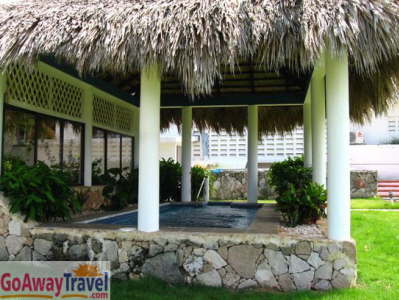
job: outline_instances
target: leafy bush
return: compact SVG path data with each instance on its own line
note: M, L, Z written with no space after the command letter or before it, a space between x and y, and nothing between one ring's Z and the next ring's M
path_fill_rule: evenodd
M137 203L138 199L138 169L135 169L131 172L126 172L127 168L123 169L113 168L108 170L106 174L103 177L106 184L103 190L103 196L110 201L109 209L116 210L122 209L126 207L130 204Z
M269 184L274 187L279 196L284 193L288 190L290 185L293 185L296 190L303 188L312 181L312 169L304 167L304 162L302 157L297 157L295 158L289 158L283 161L274 163L270 166L269 172L267 173L268 179Z
M171 201L181 201L181 183L182 169L181 165L177 162L170 158L167 160L161 158L160 165L160 202Z
M103 191L103 196L110 200L110 204L109 208L113 210L117 210L125 208L129 203L137 203L138 199L138 169L134 169L132 173L126 172L126 168L121 172L118 168L108 170L107 174L103 175L100 177L106 184ZM180 164L172 159L161 159L160 164L160 202L175 201L181 201L181 184L182 168ZM192 177L192 199L194 201L200 188L202 181L205 176L210 176L210 172L203 168L198 166L194 166L191 171Z
M71 212L75 212L80 210L80 204L75 194L68 184L70 180L69 174L67 174L58 169L52 169L42 162L38 162L32 166L26 165L22 160L16 159L9 159L4 162L4 172L0 179L0 188L9 199L10 203L10 211L13 213L19 213L24 216L26 220L45 221L54 220L58 218L69 219Z
M205 177L209 177L209 181L210 181L209 185L211 188L212 184L212 180L213 178L210 171L200 166L193 166L191 170L191 174L192 194L192 201L196 201L197 199L196 198L199 191L201 187L201 185ZM203 192L205 187L202 187L201 193L198 199L202 199Z
M66 179L67 184L72 185L77 185L79 184L80 172L80 162L73 162L69 164L65 163L61 166L61 164L55 164L50 166L51 170L55 170L63 173Z
M282 195L277 198L277 207L287 225L293 227L302 224L311 224L316 222L320 217L325 217L326 199L327 201L326 192L323 186L312 182L307 184L304 188L297 190L291 183L288 188Z
M102 163L102 159L97 159L92 161L92 184L95 185L103 185L106 183L105 180L102 168L101 167Z
M284 161L272 164L268 173L268 183L275 188L278 195L276 199L278 209L289 226L314 223L320 218L325 217L326 199L327 201L326 190L322 185L312 182L312 169L304 167L303 158L299 157L294 159L290 158Z

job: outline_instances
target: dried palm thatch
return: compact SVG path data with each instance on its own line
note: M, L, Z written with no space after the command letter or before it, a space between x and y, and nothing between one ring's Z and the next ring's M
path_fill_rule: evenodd
M223 67L238 72L237 66L240 61L259 61L264 70L277 71L283 67L300 74L310 71L326 45L335 53L347 49L350 61L350 75L351 113L352 119L361 122L373 112L379 113L384 111L392 98L399 79L399 2L394 0L153 0L28 0L21 3L0 5L0 65L4 67L8 64L19 61L33 63L42 55L51 55L60 61L73 65L82 74L108 73L117 75L138 72L148 64L159 63L162 73L174 73L185 87L185 92L193 97L210 93L216 79L220 79ZM230 126L228 120L223 126ZM221 119L213 124L221 124ZM240 131L240 126L235 126L236 130Z
M193 108L193 122L200 131L207 130L212 130L218 133L224 131L230 133L236 133L243 134L247 124L247 107L223 107L221 108ZM303 110L301 106L270 106L268 107L260 107L258 112L259 118L259 132L260 136L267 135L282 134L285 132L290 132L302 124L303 117L302 114ZM161 127L164 131L172 124L176 125L180 128L181 122L181 109L171 108L161 109Z

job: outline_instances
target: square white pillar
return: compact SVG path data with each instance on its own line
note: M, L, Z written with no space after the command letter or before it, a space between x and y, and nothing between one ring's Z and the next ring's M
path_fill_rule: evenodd
M314 72L311 82L311 112L312 134L312 173L313 181L319 184L326 186L326 174L327 170L326 155L326 124L325 109L326 111L325 102L325 82L321 72Z
M192 107L183 107L182 110L182 187L181 196L182 202L191 202L191 175L192 141Z
M258 144L258 107L255 105L249 105L248 108L248 161L247 165L248 175L247 191L249 203L257 203L258 189L258 152L257 148Z
M160 71L157 65L152 65L142 70L141 75L140 103L139 146L139 180L138 203L138 231L153 232L159 230L159 164L160 142L160 107L161 85Z
M349 82L348 57L346 52L337 56L328 51L326 54L326 89L327 107L328 151L328 174L327 178L328 198L328 238L335 240L348 240L351 238L350 227L350 177L349 152L349 136L350 126L349 103Z
M308 91L303 107L304 139L304 166L310 168L308 167L312 167L312 134L311 113L311 95L310 91Z
M133 166L135 169L140 167L139 166L139 130L140 116L140 112L139 108L138 108L135 113L134 120L134 141L133 162L134 160Z
M84 178L83 182L84 186L92 186L92 137L93 127L92 123L93 101L93 95L89 87L84 87L84 118L85 122L84 135Z

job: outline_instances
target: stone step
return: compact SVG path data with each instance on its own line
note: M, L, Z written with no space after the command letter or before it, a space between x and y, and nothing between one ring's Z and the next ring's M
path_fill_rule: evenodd
M377 195L380 197L389 197L392 195L389 193L392 193L393 198L394 197L398 197L399 195L399 191L395 191L397 192L378 192Z
M399 197L399 180L381 180L379 181L378 182L377 190L377 194L379 197L386 198L395 197Z
M395 188L393 187L399 188L399 184L389 183L380 183L382 184L378 184L378 188L390 187Z
M380 180L379 179L378 184L399 184L399 180Z
M387 186L385 187L378 187L378 191L399 191L399 186L395 187L397 186Z
M395 179L397 180L380 180L377 182L381 183L379 182L384 183L399 183L399 179Z

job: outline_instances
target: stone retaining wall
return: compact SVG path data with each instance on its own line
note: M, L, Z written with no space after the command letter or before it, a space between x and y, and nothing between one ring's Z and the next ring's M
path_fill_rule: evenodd
M237 170L235 171L224 171L220 173L214 174L215 180L211 189L211 199L220 200L247 199L247 175L245 170ZM351 198L369 198L377 196L377 171L370 171L367 170L363 171L351 171ZM266 171L260 171L258 174L258 199L275 199L276 195L272 188L268 184L266 178Z
M27 252L31 251L36 259L75 260L111 260L113 277L122 279L135 278L145 275L151 275L173 283L194 283L211 286L221 286L237 289L261 287L286 291L315 289L320 290L351 287L356 283L356 269L355 246L353 242L335 242L327 240L305 240L298 238L282 237L274 235L198 233L166 232L158 233L125 232L106 230L48 228L34 228L32 232L31 243L24 243L20 248Z
M362 170L364 171L358 170L360 171L351 171L351 198L366 198L377 197L378 177L377 171Z
M18 216L10 216L5 199L0 196L0 261L14 260L18 261L43 260L106 260L111 262L113 278L132 279L147 275L154 276L170 282L194 283L211 286L221 286L234 289L255 288L259 287L284 291L303 290L313 289L318 290L328 290L334 288L344 288L354 286L356 279L356 253L354 241L336 242L325 239L304 239L300 237L260 234L228 233L195 233L173 232L142 233L137 231L125 232L116 229L52 228L39 227L33 222L26 223Z

